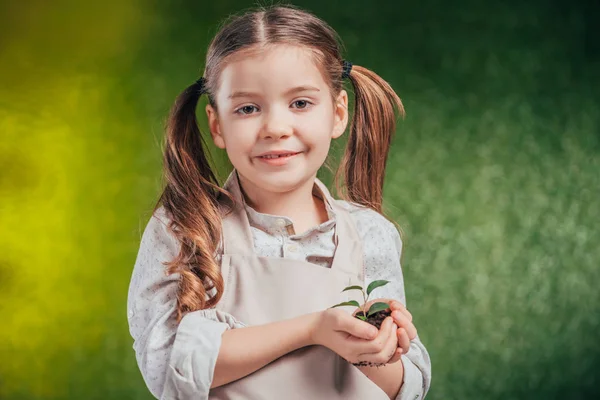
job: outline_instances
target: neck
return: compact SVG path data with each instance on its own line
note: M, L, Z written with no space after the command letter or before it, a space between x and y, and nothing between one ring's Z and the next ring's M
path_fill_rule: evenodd
M291 219L297 233L303 232L309 228L320 224L327 220L327 214L325 205L322 200L313 195L314 182L316 177L313 177L294 189L286 192L273 192L264 190L255 186L240 175L239 174L240 185L247 204L260 213L287 217Z

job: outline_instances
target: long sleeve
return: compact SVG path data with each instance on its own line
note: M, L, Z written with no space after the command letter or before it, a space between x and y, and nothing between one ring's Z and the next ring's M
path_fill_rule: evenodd
M165 399L187 398L191 396L196 399L207 399L221 342L221 335L228 329L245 326L230 315L213 309L200 310L186 314L178 324L176 320L176 297L179 274L167 275L164 262L172 260L179 251L179 245L176 239L167 229L167 220L164 213L164 209L160 208L152 216L143 233L130 284L128 296L128 322L138 365L147 387L156 398Z
M406 301L403 276L401 265L402 243L400 236L395 226L381 215L370 210L357 212L357 226L363 239L365 258L365 287L375 280L389 280L388 284L375 290L370 298L390 298L400 301L406 306ZM400 357L404 367L403 385L395 400L412 400L425 398L431 384L431 362L428 352L418 336L411 341L409 352Z

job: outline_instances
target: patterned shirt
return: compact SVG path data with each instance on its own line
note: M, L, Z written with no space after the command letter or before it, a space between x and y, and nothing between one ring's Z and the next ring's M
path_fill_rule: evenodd
M221 335L225 330L242 328L248 325L229 314L213 308L186 313L178 325L176 319L176 296L179 274L166 275L163 262L173 259L179 250L179 244L167 228L169 220L162 206L152 216L143 233L130 284L128 299L128 320L139 368L151 393L158 398L165 399L180 398L191 393L195 399L207 399L221 342ZM399 233L393 224L376 211L345 201L333 199L323 184L319 181L313 186L313 194L324 200L329 220L300 234L295 233L292 220L287 217L261 213L244 203L250 224L256 254L262 257L279 257L307 261L327 268L331 266L335 249L334 234L336 215L330 204L335 201L349 211L362 241L365 267L365 288L371 281L384 279L391 282L375 291L372 298L391 298L406 303L400 259L402 244ZM418 337L411 341L410 350L401 356L404 369L403 385L396 400L424 398L431 384L431 364L428 352ZM220 246L215 259L220 259Z

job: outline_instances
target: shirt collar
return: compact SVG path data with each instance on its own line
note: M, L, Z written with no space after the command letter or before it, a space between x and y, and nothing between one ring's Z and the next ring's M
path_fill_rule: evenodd
M335 200L331 195L326 185L317 178L315 178L312 193L324 201L328 217L327 221L300 235L294 234L293 223L291 219L286 216L281 216L259 212L246 203L236 170L234 168L224 185L224 189L228 189L234 185L240 190L235 191L240 195L235 199L243 205L248 217L250 225L273 235L296 236L306 236L315 231L325 232L333 228L335 224L336 216L332 204Z

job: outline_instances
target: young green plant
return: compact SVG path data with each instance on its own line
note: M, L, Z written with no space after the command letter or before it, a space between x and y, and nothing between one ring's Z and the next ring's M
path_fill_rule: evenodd
M391 306L384 302L377 302L372 305L366 313L364 308L368 302L368 298L375 288L382 287L390 282L386 280L377 280L370 283L367 288L366 293L362 287L358 285L349 286L342 290L342 292L352 290L360 290L363 295L364 303L362 307L360 305L357 301L354 300L337 304L331 307L332 308L342 306L354 306L360 308L362 315L359 313L355 316L363 321L367 321L368 317L380 311L385 310Z

